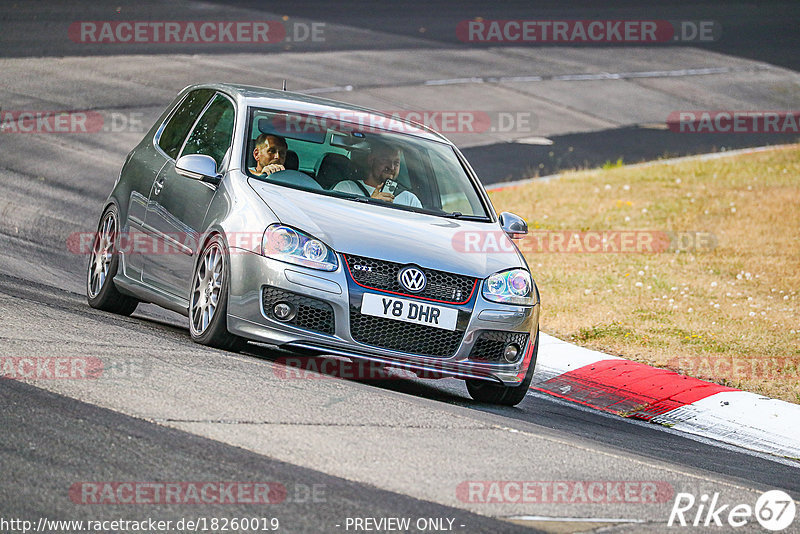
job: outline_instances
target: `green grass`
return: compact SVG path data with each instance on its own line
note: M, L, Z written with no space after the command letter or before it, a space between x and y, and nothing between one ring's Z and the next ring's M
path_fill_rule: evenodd
M681 361L680 372L722 383L735 383L742 388L792 402L800 401L800 248L797 243L800 221L800 145L768 151L709 160L633 167L622 167L622 160L607 163L602 169L564 173L559 179L495 191L490 194L497 210L518 213L528 220L531 231L651 231L671 236L670 249L656 253L567 252L563 249L538 250L522 247L542 295L541 328L547 332L582 345L662 367L675 368L675 361ZM788 371L764 377L757 372L729 374L722 365L713 365L714 358L731 358L745 362L761 359ZM679 236L690 240L689 244L677 240Z

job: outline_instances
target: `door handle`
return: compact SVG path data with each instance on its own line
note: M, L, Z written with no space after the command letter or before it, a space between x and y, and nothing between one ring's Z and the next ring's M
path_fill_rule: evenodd
M164 178L165 177L161 176L155 180L154 185L153 193L156 195L160 194L160 193L164 186Z

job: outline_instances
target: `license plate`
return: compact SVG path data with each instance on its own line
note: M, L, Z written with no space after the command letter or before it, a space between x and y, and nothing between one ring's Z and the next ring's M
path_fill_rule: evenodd
M424 302L367 293L362 296L361 314L391 319L449 330L455 330L458 317L458 310L430 304Z

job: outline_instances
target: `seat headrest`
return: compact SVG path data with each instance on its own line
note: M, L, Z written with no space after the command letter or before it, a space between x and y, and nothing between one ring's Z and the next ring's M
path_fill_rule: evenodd
M332 153L327 153L322 158L318 167L316 175L317 180L323 188L328 189L332 188L341 181L351 179L353 175L353 167L351 161L344 155Z
M290 170L299 170L299 158L296 152L292 150L288 150L285 159L284 165L285 169Z

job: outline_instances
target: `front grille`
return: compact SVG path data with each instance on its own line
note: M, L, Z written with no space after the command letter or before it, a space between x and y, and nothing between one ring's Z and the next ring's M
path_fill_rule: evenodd
M455 354L464 335L464 331L454 331L361 314L358 307L350 306L350 324L351 334L354 340L372 346L413 354L436 357L449 357Z
M522 355L530 334L522 333L488 330L480 333L469 355L469 360L481 361L510 363L504 359L503 352L507 344L512 343L516 343L520 349L520 356Z
M477 282L476 278L425 268L421 268L427 279L427 285L421 293L411 294L400 285L398 278L399 271L407 265L357 256L346 255L345 258L351 274L353 278L357 283L375 290L389 291L415 297L427 298L455 304L462 304L469 300Z
M334 313L330 304L320 300L304 296L300 294L269 286L264 286L262 292L262 298L264 313L271 319L294 326L330 335L335 333ZM294 306L297 314L291 320L281 321L274 316L273 309L274 305L279 302L286 302Z

